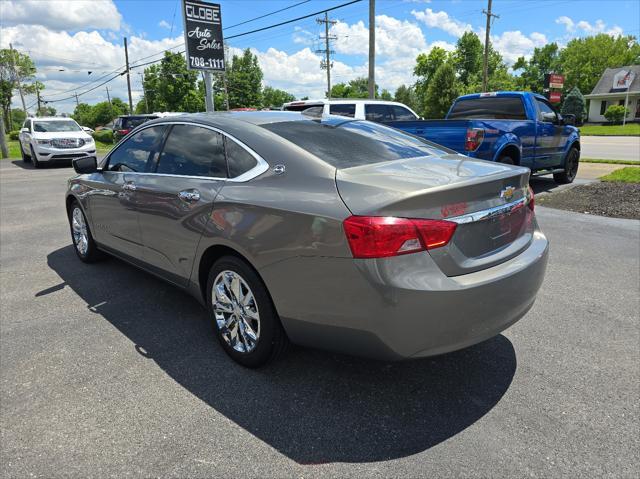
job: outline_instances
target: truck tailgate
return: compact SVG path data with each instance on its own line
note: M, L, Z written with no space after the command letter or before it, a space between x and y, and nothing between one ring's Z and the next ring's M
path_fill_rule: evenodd
M405 131L414 135L419 136L437 144L458 152L465 152L465 145L466 131L470 126L471 120L417 120L413 121L402 121L384 122L385 125Z

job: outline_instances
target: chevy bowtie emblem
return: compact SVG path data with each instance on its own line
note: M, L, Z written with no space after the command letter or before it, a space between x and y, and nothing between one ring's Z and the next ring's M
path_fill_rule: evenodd
M516 189L516 188L511 186L507 186L505 189L501 190L500 194L500 198L507 200L510 200L513 196Z

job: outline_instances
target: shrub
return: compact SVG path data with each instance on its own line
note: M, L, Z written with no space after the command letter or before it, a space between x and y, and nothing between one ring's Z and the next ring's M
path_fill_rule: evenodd
M104 143L113 143L114 139L113 135L113 131L106 129L108 130L103 130L95 131L92 135L95 140Z
M611 122L621 122L628 113L629 109L621 105L612 105L607 108L604 114L606 119Z
M586 100L578 88L579 87L574 87L566 96L563 103L561 111L562 115L573 114L576 119L576 124L581 125L586 116Z
M10 140L18 140L19 138L19 131L11 131L10 130L9 135Z

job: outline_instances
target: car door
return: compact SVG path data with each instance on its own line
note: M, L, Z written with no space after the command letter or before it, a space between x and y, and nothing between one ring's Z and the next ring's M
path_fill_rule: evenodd
M180 123L172 125L152 171L135 177L136 203L144 248L144 261L152 270L178 285L184 286L189 279L195 253L203 230L209 218L215 197L227 178L227 167L225 158L223 134L214 129L187 123Z
M534 164L536 169L549 168L562 164L563 140L563 136L564 126L560 123L558 114L546 100L536 98L536 102L538 109L538 116L536 142L536 156Z
M89 185L92 189L89 199L89 205L94 237L97 243L116 252L141 261L143 254L142 241L136 208L136 193L135 189L136 179L148 169L156 155L166 130L166 125L158 125L141 130L116 147L103 162L101 173L92 176L93 180L89 180Z
M30 149L32 129L31 120L27 119L23 124L21 130L19 134L19 139L23 150L28 156L30 153ZM26 128L28 131L21 131Z

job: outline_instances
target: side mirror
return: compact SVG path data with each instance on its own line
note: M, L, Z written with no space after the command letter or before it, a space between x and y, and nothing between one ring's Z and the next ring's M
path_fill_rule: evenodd
M25 133L29 133L30 130L29 129L25 127L26 128L21 128L20 132Z
M549 112L543 112L542 115L542 121L547 122L555 123L557 119L555 113Z
M92 156L88 156L75 159L72 162L74 169L78 174L89 174L98 171L97 166L97 159Z
M563 115L562 119L564 124L574 126L576 123L576 119L575 115L571 114L565 114L567 115Z

